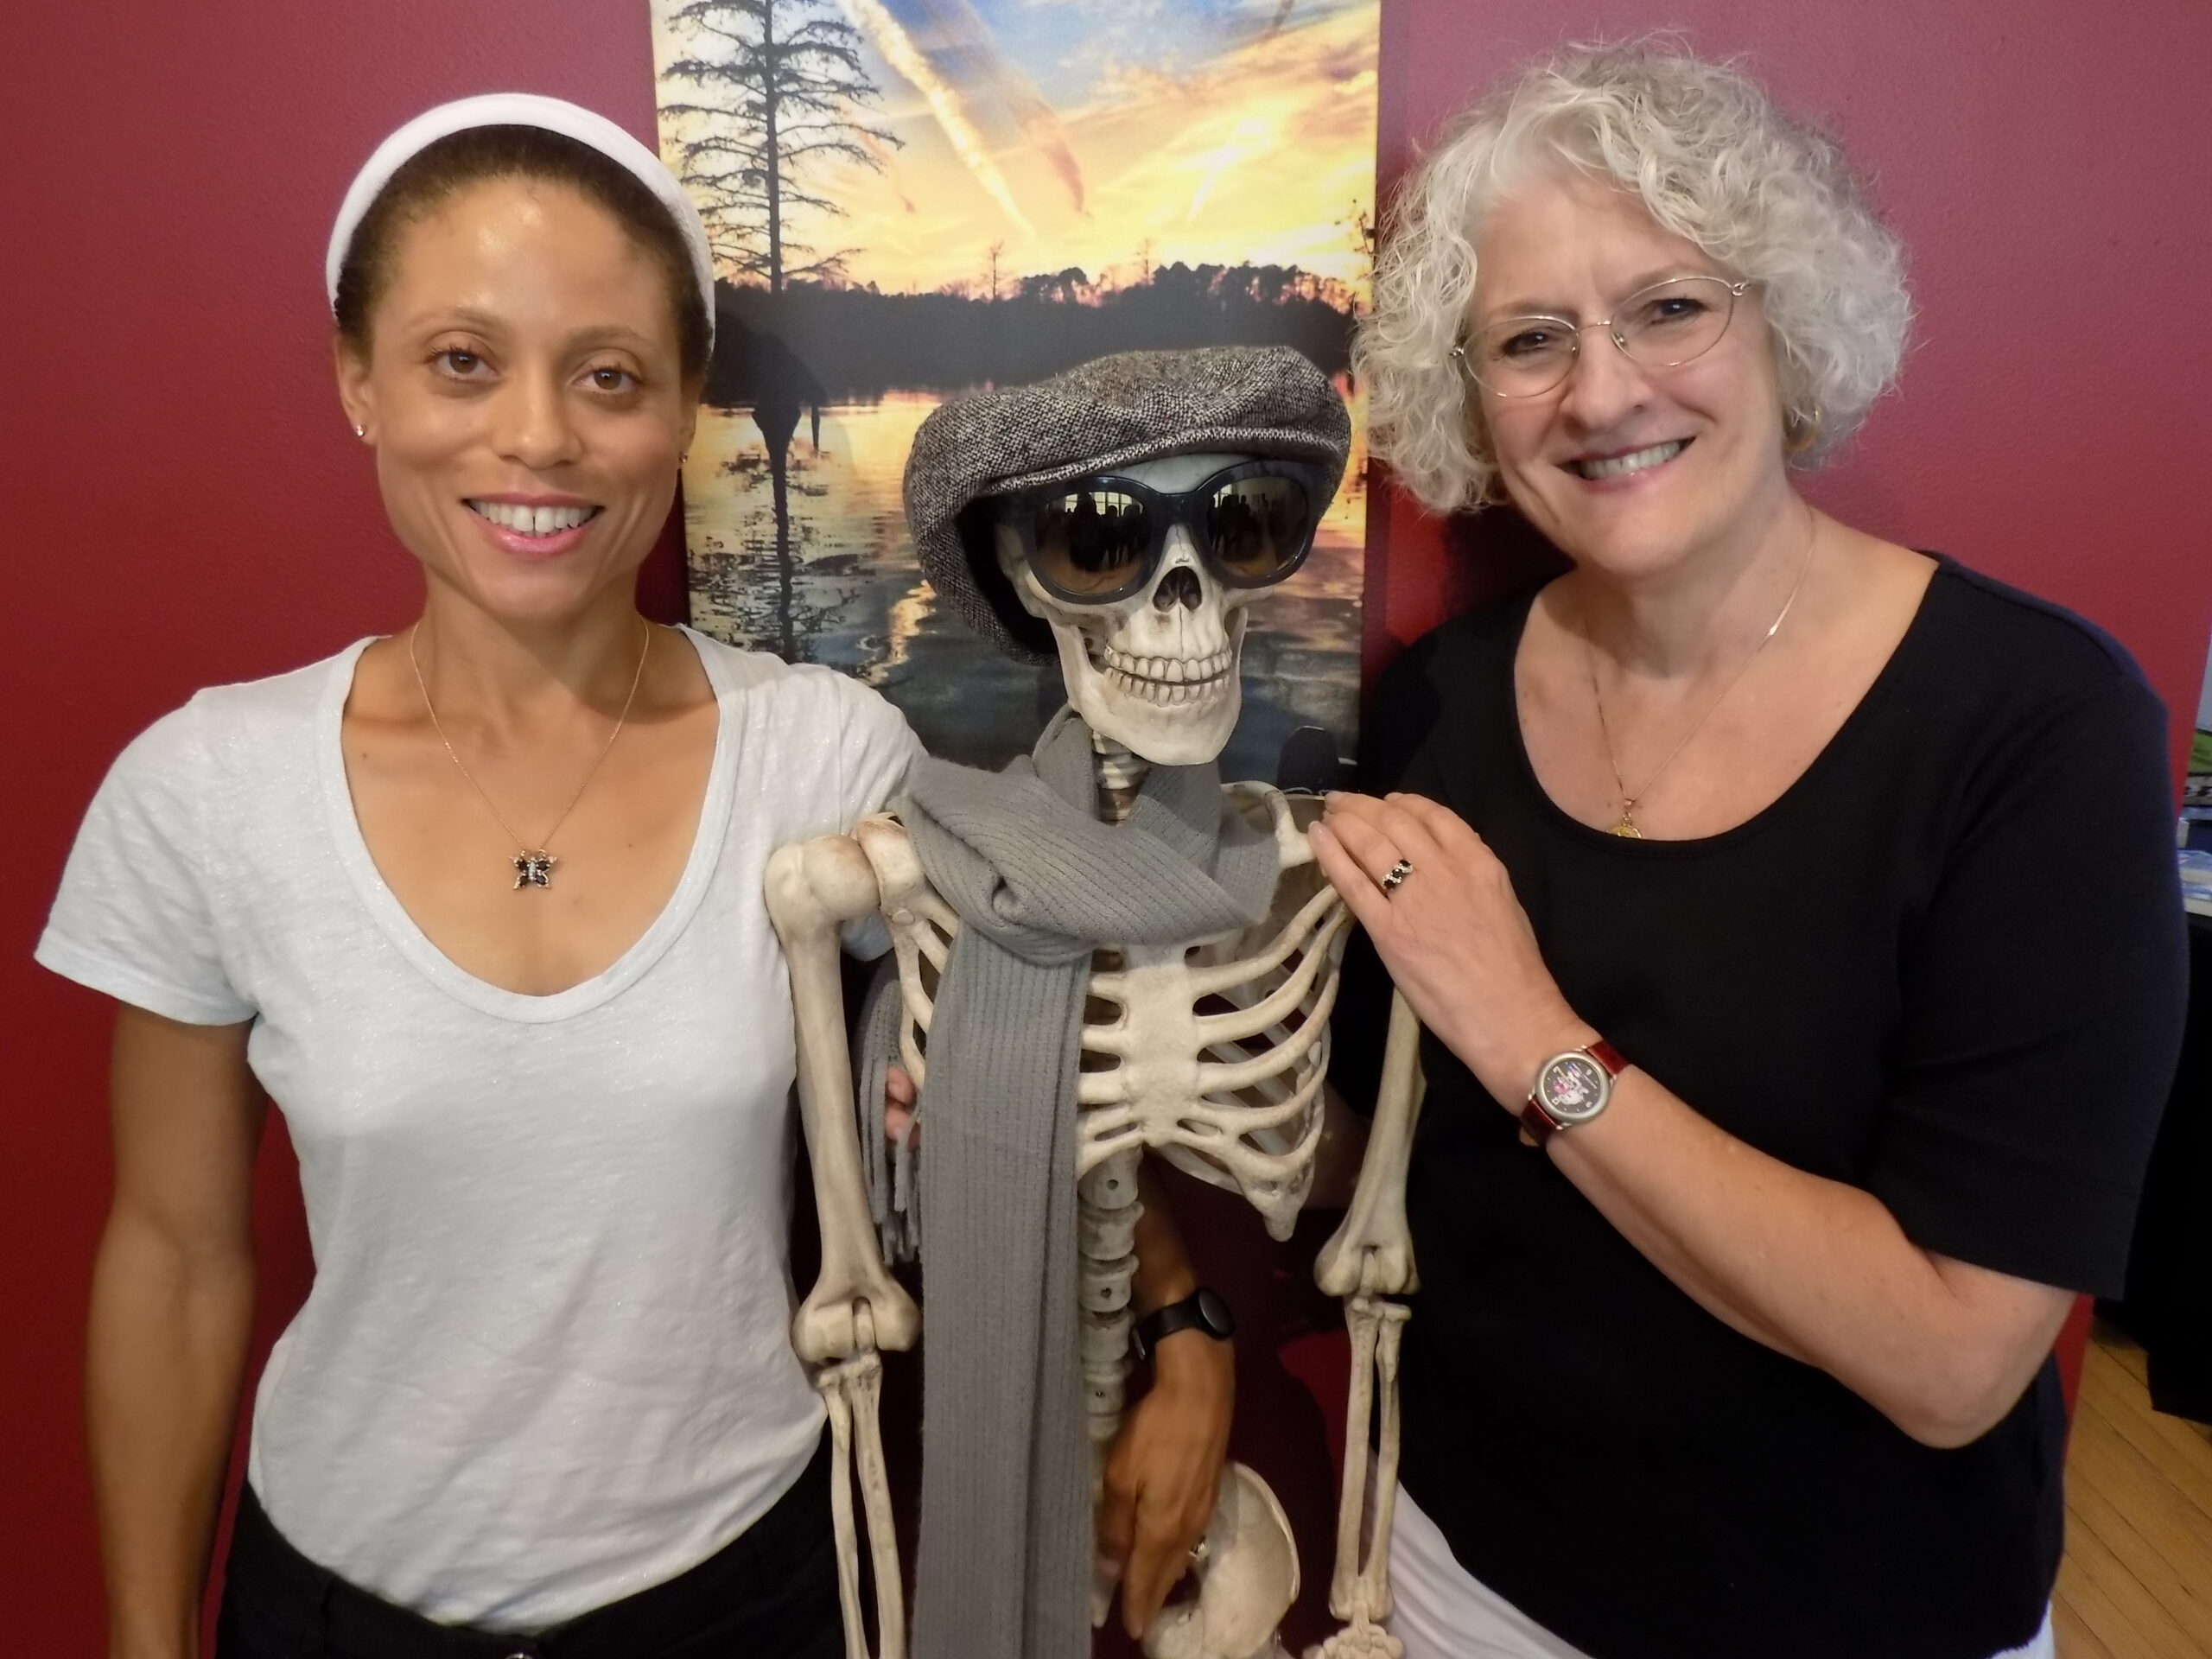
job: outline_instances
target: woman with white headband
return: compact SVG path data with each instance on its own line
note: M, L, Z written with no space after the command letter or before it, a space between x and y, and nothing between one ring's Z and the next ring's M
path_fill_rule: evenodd
M115 997L116 1198L96 1268L90 1343L91 1432L117 1659L190 1656L254 1298L250 1195L265 1092L282 1107L300 1157L316 1279L262 1377L219 1639L223 1656L532 1655L557 1659L842 1652L820 1405L787 1344L791 1024L782 961L761 900L764 861L776 846L844 827L890 800L918 748L898 712L855 682L649 624L635 607L635 575L669 512L712 345L712 264L697 214L652 153L599 117L551 99L497 96L435 109L388 139L348 192L328 251L339 387L352 430L372 454L394 532L424 569L424 608L412 625L285 676L203 691L130 746L91 807L38 955L48 966Z

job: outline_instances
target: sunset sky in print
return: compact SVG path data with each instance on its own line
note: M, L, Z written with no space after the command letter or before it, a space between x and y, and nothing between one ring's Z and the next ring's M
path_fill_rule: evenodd
M1358 226L1373 199L1377 0L840 0L824 10L861 30L867 70L882 98L868 118L904 143L872 148L881 168L834 161L810 172L808 186L846 208L842 216L799 209L787 215L787 235L821 251L846 251L845 281L893 292L988 289L994 243L1002 292L1022 275L1079 267L1093 280L1135 281L1143 261L1292 264L1364 289Z

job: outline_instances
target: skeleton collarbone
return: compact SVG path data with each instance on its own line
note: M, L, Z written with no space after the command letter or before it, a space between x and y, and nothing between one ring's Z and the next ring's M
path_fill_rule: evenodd
M1236 809L1274 832L1281 860L1269 914L1253 928L1173 946L1103 945L1094 957L1081 1040L1079 1174L1086 1174L1122 1150L1151 1147L1192 1175L1241 1193L1260 1211L1272 1236L1287 1238L1312 1182L1328 1050L1327 1021L1334 1000L1348 913L1313 861L1304 834L1319 803L1251 783L1224 786ZM900 1059L918 1084L924 1080L935 988L960 922L927 883L910 839L894 817L868 819L855 832L875 873L897 954L901 984Z

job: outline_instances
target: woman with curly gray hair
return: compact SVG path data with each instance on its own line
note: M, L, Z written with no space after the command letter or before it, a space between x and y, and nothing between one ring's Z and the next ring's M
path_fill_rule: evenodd
M2122 649L2084 621L1943 558L1892 544L1815 511L1794 478L1846 442L1897 373L1910 314L1898 253L1829 143L1778 112L1749 78L1662 41L1561 51L1472 105L1405 186L1361 347L1376 453L1434 511L1510 503L1568 558L1567 575L1440 628L1408 652L1375 691L1362 795L1335 796L1313 841L1374 952L1347 984L1337 1076L1357 1096L1384 969L1421 1017L1427 1093L1408 1197L1421 1287L1403 1350L1405 1457L1393 1552L1396 1637L1412 1659L1475 1654L1573 1659L1965 1659L2051 1652L2047 1605L2061 1549L2063 1410L2051 1346L2076 1292L2119 1289L2137 1191L2179 1040L2183 970L2161 708Z

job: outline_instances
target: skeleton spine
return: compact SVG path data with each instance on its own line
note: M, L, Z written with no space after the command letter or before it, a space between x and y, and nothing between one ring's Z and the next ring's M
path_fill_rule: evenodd
M1081 1359L1093 1457L1094 1486L1102 1474L1105 1452L1118 1431L1124 1407L1131 1322L1130 1299L1136 1265L1133 1234L1143 1208L1137 1196L1141 1150L1131 1148L1114 1154L1082 1179L1079 1187L1079 1294L1082 1310Z
M1138 1173L1143 1154L1140 1147L1114 1153L1080 1179L1078 1189L1079 1294L1083 1321L1081 1357L1091 1445L1094 1494L1102 1482L1105 1454L1119 1429L1124 1408L1129 1363L1130 1300L1136 1265L1133 1236L1143 1207L1138 1197ZM1148 763L1110 739L1093 732L1094 771L1101 818L1117 823L1125 820L1149 769Z

